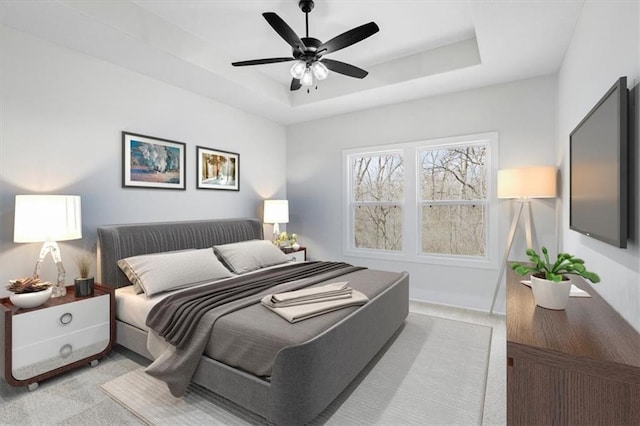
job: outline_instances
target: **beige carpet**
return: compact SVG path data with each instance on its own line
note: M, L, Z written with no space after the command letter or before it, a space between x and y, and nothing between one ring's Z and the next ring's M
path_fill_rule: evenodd
M401 331L392 343L386 346L346 390L311 423L334 425L376 424L383 425L481 425L491 334L490 327L411 313ZM163 383L149 376L140 368L103 384L100 388L147 424L189 424L240 425L263 424L265 420L197 385L191 385L186 395L180 399L172 397Z

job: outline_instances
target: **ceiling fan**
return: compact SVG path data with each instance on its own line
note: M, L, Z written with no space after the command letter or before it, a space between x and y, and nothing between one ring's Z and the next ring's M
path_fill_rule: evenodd
M298 5L305 15L306 37L300 38L275 12L267 12L262 14L271 27L292 47L292 57L279 57L233 62L232 66L246 66L268 64L282 62L295 61L290 71L293 78L289 90L294 91L299 89L303 86L308 87L313 85L315 76L316 81L326 79L330 70L348 76L363 79L369 72L355 66L339 61L325 58L324 55L343 49L367 38L379 31L379 28L373 21L352 29L341 34L324 43L315 38L309 37L309 25L308 16L314 7L314 0L300 0Z

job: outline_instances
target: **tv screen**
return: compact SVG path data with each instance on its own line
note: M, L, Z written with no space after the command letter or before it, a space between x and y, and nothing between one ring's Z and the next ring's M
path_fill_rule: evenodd
M626 77L621 77L593 108L570 134L570 229L621 248L627 247L627 107L628 94Z

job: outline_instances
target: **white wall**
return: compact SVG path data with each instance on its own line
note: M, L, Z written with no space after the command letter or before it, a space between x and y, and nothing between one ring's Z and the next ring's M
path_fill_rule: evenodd
M289 231L298 233L302 244L308 247L310 257L317 259L334 259L375 268L411 272L411 298L483 310L489 310L498 270L464 268L405 262L384 261L344 256L342 252L342 207L343 191L342 149L371 146L493 131L499 131L499 168L555 163L555 76L547 76L348 114L287 127L287 190L291 213ZM556 246L556 227L554 200L534 200L533 205L535 222L540 242L550 247ZM511 216L509 201L501 201L499 246L503 250ZM524 245L521 237L510 258L524 259ZM498 310L504 311L504 286Z
M562 166L564 192L562 198L563 213L562 218L562 249L585 259L587 268L601 275L602 282L593 286L630 324L640 331L640 208L639 204L640 176L640 147L638 143L639 107L633 113L635 117L629 153L630 235L627 249L620 249L569 230L569 201L567 188L569 183L569 134L581 120L620 76L627 76L633 102L638 107L638 84L640 80L640 2L611 2L585 2L580 19L558 75L558 132L559 160Z
M283 126L94 58L2 26L1 30L0 131L0 283L7 283L8 279L31 275L40 244L13 244L14 195L36 193L73 194L82 196L83 240L60 243L69 285L78 272L72 258L78 251L95 244L96 227L102 224L236 217L257 217L261 200L266 197L286 197L284 172L273 166L285 160L285 133ZM121 188L122 152L121 134L123 130L187 143L186 191ZM195 190L195 145L222 149L240 154L240 192ZM45 265L43 279L56 280L53 263L49 257ZM6 296L5 286L0 284L0 297Z

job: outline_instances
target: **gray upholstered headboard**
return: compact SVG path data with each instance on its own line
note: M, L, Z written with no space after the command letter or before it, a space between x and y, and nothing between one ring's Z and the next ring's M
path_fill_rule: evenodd
M193 248L197 249L211 247L218 244L225 244L254 239L263 239L263 230L262 223L257 219L229 219L225 220L211 220L155 223L112 225L98 226L97 277L99 282L104 285L112 287L122 287L130 284L127 278L117 265L117 260L128 257L145 254Z

